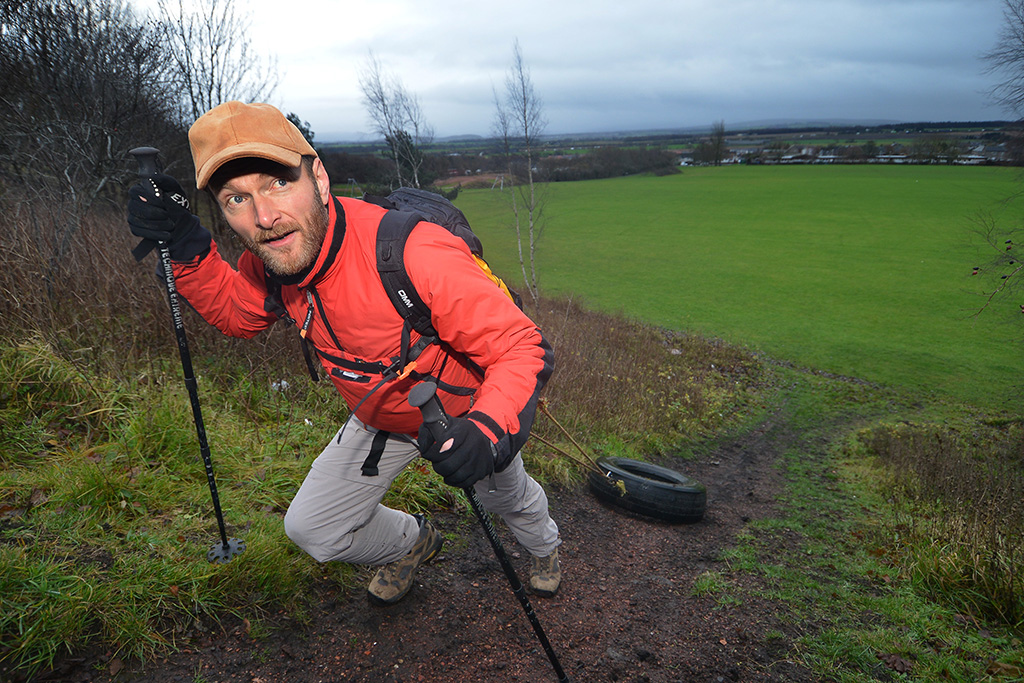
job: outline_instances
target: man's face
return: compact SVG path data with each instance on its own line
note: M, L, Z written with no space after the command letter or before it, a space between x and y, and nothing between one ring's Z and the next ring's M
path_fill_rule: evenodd
M295 275L308 267L316 260L326 235L329 221L326 203L329 197L329 181L318 158L314 162L312 178L303 167L292 169L268 162L242 166L221 185L215 194L218 204L229 224L247 249L262 260L268 269L279 275Z

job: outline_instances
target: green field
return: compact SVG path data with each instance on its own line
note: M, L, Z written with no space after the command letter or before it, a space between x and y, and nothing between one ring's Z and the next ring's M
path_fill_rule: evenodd
M1019 220L1021 212L1001 203L1021 187L1015 169L917 166L776 166L691 169L680 175L555 184L547 188L546 224L537 253L541 285L546 294L572 293L592 307L624 313L663 326L716 336L763 350L774 357L829 371L1016 411L1023 375L1021 301L1006 300L977 317L985 284L970 272L993 257L974 233L978 212L993 212L1004 226ZM456 200L487 245L486 256L496 270L518 280L519 269L505 199L500 191L465 190Z

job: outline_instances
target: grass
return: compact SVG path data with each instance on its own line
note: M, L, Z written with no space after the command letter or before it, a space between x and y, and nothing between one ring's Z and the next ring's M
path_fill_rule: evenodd
M628 314L657 325L696 332L751 346L804 365L927 393L933 392L993 408L1012 408L1020 394L1019 301L1011 300L975 319L991 280L971 276L972 268L991 259L974 232L979 212L989 212L1008 225L1019 219L1019 207L1000 203L1016 192L1016 169L918 166L772 167L689 168L682 175L557 184L547 188L549 209L537 254L542 287L549 293L573 293L590 307ZM519 274L513 232L502 224L506 211L499 191L467 190L456 200L487 245L487 257L498 272Z
M884 480L892 499L892 517L885 531L885 547L904 568L907 576L923 593L951 598L961 610L1011 624L1024 625L1024 506L1021 502L1024 486L1021 471L1021 425L996 425L960 420L955 424L951 416L942 424L919 422L882 423L860 431L852 437L847 449L856 456L872 459L877 469L888 474Z
M710 571L706 571L694 578L690 593L697 596L707 596L717 594L724 590L723 578L721 572Z
M245 610L257 619L266 610L285 609L300 617L309 586L329 576L343 587L352 570L344 565L321 566L309 561L284 535L280 518L311 460L336 426L322 419L324 397L314 392L284 398L241 377L232 388L247 397L242 404L232 401L224 389L202 383L205 416L229 531L248 541L247 551L227 565L209 565L202 559L219 538L184 390L174 383L124 387L98 376L87 377L38 340L3 350L0 360L4 378L0 398L6 426L25 425L18 438L8 438L0 470L0 658L27 672L43 668L68 649L99 641L124 657L147 657L173 644L173 634L195 622ZM254 430L250 418L261 412Z
M824 680L864 683L877 680L960 681L1021 680L1024 652L1019 627L962 601L963 586L926 591L910 575L915 566L894 550L894 532L906 519L891 489L885 486L892 472L859 446L855 431L853 445L836 438L836 425L846 425L852 419L874 423L880 416L914 409L907 395L786 369L781 371L785 385L786 421L794 439L783 461L788 487L778 517L751 523L738 537L736 545L721 553L727 569L697 577L693 589L717 597L726 585L733 603L764 598L772 602L781 618L797 634L795 651L790 652ZM737 573L757 578L751 588L733 579ZM924 547L923 538L911 539L901 534L900 539L915 547ZM779 552L780 542L789 550Z

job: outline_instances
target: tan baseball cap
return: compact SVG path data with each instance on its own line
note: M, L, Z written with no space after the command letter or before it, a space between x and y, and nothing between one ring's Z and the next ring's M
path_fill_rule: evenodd
M189 130L189 140L196 170L196 181L198 189L204 189L212 175L226 162L241 158L252 157L267 159L293 168L300 166L302 155L317 155L314 150L295 125L290 122L279 110L271 105L262 103L245 104L239 101L230 101L217 106L199 118Z

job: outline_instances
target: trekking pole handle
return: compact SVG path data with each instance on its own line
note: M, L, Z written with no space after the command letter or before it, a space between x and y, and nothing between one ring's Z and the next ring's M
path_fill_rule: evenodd
M414 407L419 408L422 414L424 423L435 440L439 443L443 441L449 428L450 421L437 394L437 385L429 381L423 381L411 389L408 401Z
M133 148L129 153L134 157L139 166L138 173L140 178L148 178L160 172L158 158L159 150L152 147L144 146Z

